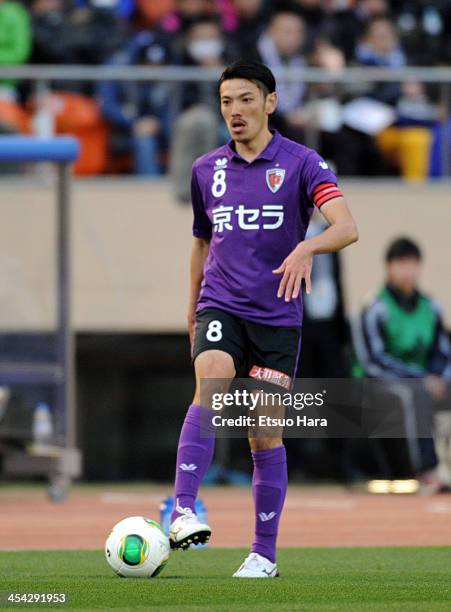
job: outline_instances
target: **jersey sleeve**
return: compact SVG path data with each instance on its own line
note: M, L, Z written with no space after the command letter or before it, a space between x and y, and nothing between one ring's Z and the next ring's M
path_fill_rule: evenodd
M314 151L309 154L303 169L303 189L308 202L320 209L322 205L336 197L342 197L342 193L339 188L337 178L323 158Z
M191 182L191 196L193 212L193 236L209 240L212 234L212 224L206 212L204 203L199 185L195 167L193 166Z

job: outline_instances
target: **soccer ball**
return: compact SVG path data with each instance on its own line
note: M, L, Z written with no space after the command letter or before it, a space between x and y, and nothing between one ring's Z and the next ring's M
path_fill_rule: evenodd
M170 545L167 537L158 523L148 518L137 516L125 518L114 526L106 541L105 548L106 560L111 567L120 577L142 577L149 578L157 576L163 569L168 560L170 552Z

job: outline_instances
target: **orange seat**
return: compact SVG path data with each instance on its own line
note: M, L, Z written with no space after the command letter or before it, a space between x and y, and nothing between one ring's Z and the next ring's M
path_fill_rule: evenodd
M79 94L66 92L51 92L50 97L50 103L54 113L55 121L55 129L57 134L70 134L75 136L80 140L81 154L74 166L74 172L78 175L93 175L100 174L105 170L107 159L107 140L108 132L107 127L102 117L99 106L95 100Z
M174 10L175 8L175 4L174 0L137 0L137 8L140 24L143 27L152 27L166 14Z
M31 134L31 120L29 114L18 104L16 102L0 99L0 123L18 133L27 134Z

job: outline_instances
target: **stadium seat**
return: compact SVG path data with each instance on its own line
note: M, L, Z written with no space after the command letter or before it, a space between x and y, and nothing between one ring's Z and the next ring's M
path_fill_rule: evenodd
M166 14L173 10L175 6L174 0L154 0L150 2L147 0L138 0L137 4L139 19L143 27L152 27Z
M2 131L6 130L24 134L29 134L31 131L31 122L30 117L28 114L20 105L13 101L5 100L0 100L0 123L3 128Z
M431 130L424 127L389 127L377 135L377 143L385 158L393 165L399 168L403 177L409 180L424 180L428 177L430 153L432 138Z
M107 147L107 129L98 106L94 100L75 93L56 92L51 95L55 101L54 106L56 110L55 119L56 133L61 134L72 134L80 139L81 155L74 167L75 175L93 175L102 173L106 167Z

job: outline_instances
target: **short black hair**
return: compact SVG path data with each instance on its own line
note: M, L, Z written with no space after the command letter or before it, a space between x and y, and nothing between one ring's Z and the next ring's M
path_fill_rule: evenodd
M281 15L290 15L299 19L305 24L304 15L301 8L289 0L285 2L279 2L277 9L274 10L270 16L268 21L270 23L276 18Z
M386 264L394 260L408 258L414 258L420 261L422 258L422 253L420 248L412 239L405 237L400 237L391 242L387 249L385 257Z
M234 62L225 69L221 75L218 82L218 91L224 81L239 78L246 79L254 82L266 94L276 92L276 83L274 75L266 65L256 61L248 61L240 59Z
M216 15L204 12L203 12L184 19L183 21L182 30L186 33L192 28L198 25L208 23L216 26L220 29L221 25L220 19Z

